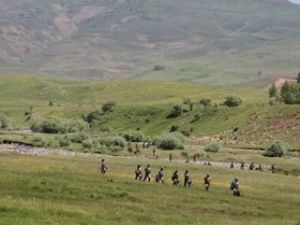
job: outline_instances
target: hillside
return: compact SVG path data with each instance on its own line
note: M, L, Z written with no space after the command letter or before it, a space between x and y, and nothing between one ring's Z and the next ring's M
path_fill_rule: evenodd
M273 142L279 140L285 141L293 148L299 149L298 135L300 131L300 109L298 105L287 105L281 104L269 106L266 91L253 88L228 88L223 87L215 88L180 82L134 81L115 81L111 82L95 81L74 81L58 79L43 78L35 76L3 76L0 81L0 99L1 115L5 115L9 122L9 127L0 130L0 139L15 137L30 140L26 132L34 122L52 117L56 117L69 120L73 119L82 120L83 116L92 111L99 110L104 103L113 100L116 104L115 109L110 113L101 116L91 124L87 132L96 138L103 135L114 135L123 132L138 130L150 138L169 132L171 125L177 125L179 132L189 133L191 142L198 145L206 143L210 140L218 140L221 136L226 145L239 147L264 147ZM196 103L191 112L188 106L182 103L186 97L197 103L204 98L212 99L212 106L207 109ZM230 95L237 96L243 101L241 106L233 108L223 106L224 99ZM175 104L179 105L186 111L183 115L176 118L166 118ZM31 120L26 120L28 112L31 112ZM50 139L56 137L50 134ZM232 132L237 128L238 132Z
M112 1L102 0L53 0L0 0L0 69L1 73L14 72L26 72L50 75L98 79L158 79L181 80L217 85L264 86L280 75L294 76L299 69L299 65L300 7L292 4L285 0L228 0L224 1L210 0L185 1L175 0L116 0ZM158 69L153 69L155 65L165 66Z

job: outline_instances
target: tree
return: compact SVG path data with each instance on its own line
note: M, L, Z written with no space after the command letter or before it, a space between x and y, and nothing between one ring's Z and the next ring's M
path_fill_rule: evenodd
M274 83L273 83L271 87L269 89L269 97L271 98L279 96L278 95L278 91Z
M211 99L209 99L203 98L205 99L201 99L199 102L199 104L203 105L205 109L206 108L208 107L211 106Z
M281 89L281 96L285 104L299 104L300 102L300 86L297 84L290 84L287 82L285 82Z
M228 96L224 102L224 105L230 107L235 107L239 106L242 102L243 101L239 98L234 96Z
M299 71L297 79L297 83L300 83L300 71Z
M193 111L193 107L195 103L196 102L193 102L190 98L186 98L183 100L183 104L188 105L189 106L189 110L192 111Z
M175 105L172 110L167 117L168 118L175 118L181 116L183 112L182 107L179 105Z

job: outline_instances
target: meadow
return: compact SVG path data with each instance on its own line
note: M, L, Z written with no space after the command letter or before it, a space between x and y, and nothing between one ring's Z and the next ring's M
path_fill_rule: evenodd
M23 225L32 225L43 224L47 225L90 224L205 224L225 224L236 225L240 224L285 225L298 225L300 221L299 213L300 203L299 178L266 172L244 171L213 167L206 167L190 163L186 164L181 162L168 162L164 160L155 160L144 158L131 158L105 157L110 171L105 175L100 175L98 170L100 158L90 157L31 157L17 155L9 153L0 153L0 224ZM166 184L146 183L133 180L136 163L152 164L152 178L160 167L165 167ZM242 197L234 197L229 189L229 184L234 177L239 177ZM184 169L189 169L193 182L192 188L184 188L181 183ZM181 184L177 187L172 186L170 179L171 174L175 169L179 169ZM212 177L211 191L205 192L203 184L203 178L208 172Z

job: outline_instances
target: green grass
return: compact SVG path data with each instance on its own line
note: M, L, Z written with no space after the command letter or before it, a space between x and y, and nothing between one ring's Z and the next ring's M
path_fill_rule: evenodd
M105 176L99 176L98 171L99 159L91 158L62 158L58 157L42 158L37 157L33 158L1 153L0 158L0 183L1 187L0 198L0 224L6 225L65 224L154 224L222 224L226 225L249 224L295 225L300 223L299 210L300 204L299 179L295 177L254 172L204 167L195 165L143 159L129 159L107 158L109 173ZM166 185L160 185L153 183L148 184L134 181L133 176L134 169L137 163L147 164L149 161L152 165L153 177L160 166L164 166L166 170ZM179 168L181 177L185 168L190 169L194 184L190 190L181 186L173 187L170 183L169 177L174 170ZM234 198L228 188L230 181L236 176L240 178L242 198ZM202 181L205 173L210 173L213 179L211 191L205 193Z
M167 132L172 125L179 125L179 131L188 131L192 128L191 136L196 138L204 136L222 136L224 140L230 141L235 138L243 145L264 147L277 140L285 141L293 148L300 148L297 136L300 131L299 121L300 107L296 105L277 105L270 107L268 103L267 91L262 89L248 88L213 87L174 82L148 81L117 81L109 82L87 81L75 81L59 79L51 79L43 77L10 75L12 76L1 76L0 83L1 90L0 95L0 113L7 116L10 122L9 128L2 130L2 138L13 136L18 139L30 139L30 135L14 132L18 130L29 129L33 121L53 116L69 119L81 119L84 114L96 109L100 109L101 105L108 101L116 101L116 106L114 112L101 117L101 119L92 124L88 132L93 136L101 135L103 130L109 130L114 134L129 130L138 130L151 137ZM182 104L184 98L189 98L196 102L204 98L209 98L218 106L216 111L206 111L195 105L193 112L187 112L183 116L173 119L166 118L174 104ZM235 108L228 108L220 105L229 94L240 97L243 101L242 106ZM33 120L25 121L25 112L33 106ZM239 128L239 132L235 135L231 134L234 128ZM192 122L198 113L199 120ZM54 102L54 106L49 106L49 101Z

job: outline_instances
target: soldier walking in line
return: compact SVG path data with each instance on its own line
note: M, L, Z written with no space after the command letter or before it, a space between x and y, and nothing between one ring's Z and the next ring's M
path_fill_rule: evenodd
M151 180L151 171L150 164L148 164L146 168L144 170L145 173L143 181L146 181L146 179L149 183Z
M211 178L209 174L207 174L204 179L205 189L207 191L208 191L210 186L211 180Z
M108 170L108 168L105 163L105 159L102 159L101 162L100 166L100 170L101 174L106 174L106 173Z
M236 196L240 196L239 182L238 178L235 178L231 183L230 188L233 192L233 195Z
M142 165L138 164L136 169L135 172L135 180L142 180L142 173L141 166Z
M178 171L176 170L173 174L171 178L171 179L173 183L173 185L178 185L179 184L179 180Z
M157 174L155 178L156 182L159 183L164 184L164 170L162 167Z
M192 181L190 177L189 172L187 169L184 174L184 187L188 187L186 186L190 187L192 185Z

